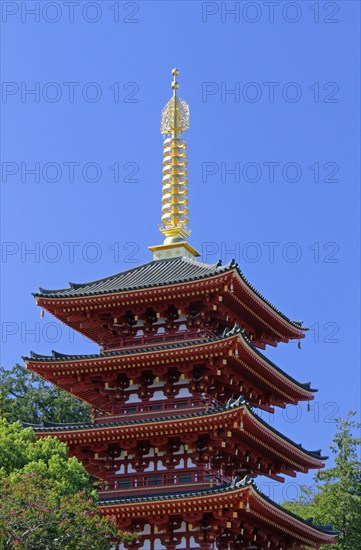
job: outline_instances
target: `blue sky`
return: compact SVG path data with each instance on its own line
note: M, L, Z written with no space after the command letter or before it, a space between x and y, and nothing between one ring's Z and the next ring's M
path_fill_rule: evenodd
M159 131L161 109L171 96L171 68L179 68L180 95L191 105L191 129L184 135L188 145L191 243L208 263L235 258L248 279L285 314L312 327L299 351L294 343L265 351L269 357L300 381L309 381L319 389L310 413L305 405L276 414L272 424L310 449L321 448L327 453L335 428L334 419L359 406L359 104L359 2L315 2L84 2L2 2L2 275L2 364L9 368L31 350L47 354L51 349L74 353L94 352L98 347L60 325L48 315L41 321L31 293L40 287L63 288L71 281L83 282L106 276L152 260L147 247L162 242L159 234L162 155L162 138ZM282 489L274 489L273 497L282 501ZM309 479L299 475L297 483Z

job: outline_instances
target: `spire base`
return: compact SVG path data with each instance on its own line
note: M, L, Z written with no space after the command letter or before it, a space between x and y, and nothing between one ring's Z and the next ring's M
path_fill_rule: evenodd
M200 253L196 250L188 243L184 241L180 241L171 243L153 246L148 247L153 253L153 261L168 259L186 257L190 259L194 259L200 256Z

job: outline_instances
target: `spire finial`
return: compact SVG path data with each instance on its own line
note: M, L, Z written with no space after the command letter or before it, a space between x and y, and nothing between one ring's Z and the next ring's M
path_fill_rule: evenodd
M177 89L179 88L179 84L176 79L179 74L179 72L177 68L172 69L173 81L171 85L173 90L173 96L177 95L176 94Z
M171 86L173 90L173 95L164 108L163 107L161 122L161 133L166 134L175 138L180 136L182 132L187 130L189 127L189 107L187 103L176 95L179 88L179 84L177 80L179 73L178 69L174 68L172 71L173 79Z
M160 230L165 237L164 244L150 248L154 253L154 259L172 258L179 256L186 256L192 258L200 255L184 239L191 234L188 228L188 192L186 143L181 137L182 133L189 128L189 107L187 103L176 95L179 85L177 78L179 74L178 68L172 69L173 80L171 86L173 90L173 95L163 109L161 119L161 133L166 136L164 140L163 163L162 216Z

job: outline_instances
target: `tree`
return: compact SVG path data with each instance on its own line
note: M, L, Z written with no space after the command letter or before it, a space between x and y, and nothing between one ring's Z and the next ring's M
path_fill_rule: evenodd
M62 423L84 422L88 424L91 420L91 409L89 405L51 384L29 371L21 365L15 365L10 371L0 367L0 415L12 422L19 420L35 424L40 423L44 420Z
M47 437L37 440L31 427L23 430L19 422L10 424L6 419L0 419L0 479L16 478L17 474L28 473L35 473L53 481L57 485L62 494L67 494L84 490L89 497L92 493L89 475L81 464L75 457L69 459L66 445L56 438Z
M306 519L312 517L315 524L332 524L333 528L339 531L337 543L333 548L339 550L354 550L361 547L361 463L358 457L357 449L361 442L353 433L361 427L353 418L357 414L351 410L345 420L337 419L336 423L337 431L333 440L333 444L330 448L335 457L335 466L321 471L315 475L316 488L301 486L301 498L297 501L286 502L283 505L295 513ZM324 545L325 550L331 548Z
M66 445L57 439L48 437L37 440L31 428L23 429L20 423L10 423L3 417L0 421L0 549L15 548L22 550L93 549L98 550L109 549L110 544L109 540L134 540L134 534L119 532L113 520L102 516L96 507L96 493L91 487L89 475L77 458L69 458Z
M52 480L32 473L21 474L17 473L11 481L4 479L0 485L0 545L2 549L16 548L18 550L109 550L111 540L133 540L132 534L127 533L119 534L113 519L99 514L96 504L92 499L87 498L84 491L68 495L62 494Z

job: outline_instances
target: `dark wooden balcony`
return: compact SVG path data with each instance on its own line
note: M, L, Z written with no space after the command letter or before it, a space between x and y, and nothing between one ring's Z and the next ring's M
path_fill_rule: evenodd
M95 417L94 422L96 425L116 422L134 419L143 419L141 418L154 419L163 416L176 416L180 414L189 414L197 412L207 411L213 409L222 407L221 403L212 397L193 397L175 398L171 398L155 401L139 402L124 404L120 404L114 407L111 415L100 415Z
M217 337L214 333L208 329L202 328L196 328L194 329L180 330L168 332L165 331L156 333L131 336L119 338L117 345L104 346L104 351L115 351L123 349L132 348L136 349L150 346L154 346L196 340L207 339Z
M105 499L126 496L148 495L153 494L171 492L180 492L184 491L205 489L221 485L230 483L231 479L216 471L210 470L188 469L176 469L170 472L166 470L145 472L141 473L121 474L113 478L100 482L100 486L98 492L100 499Z

